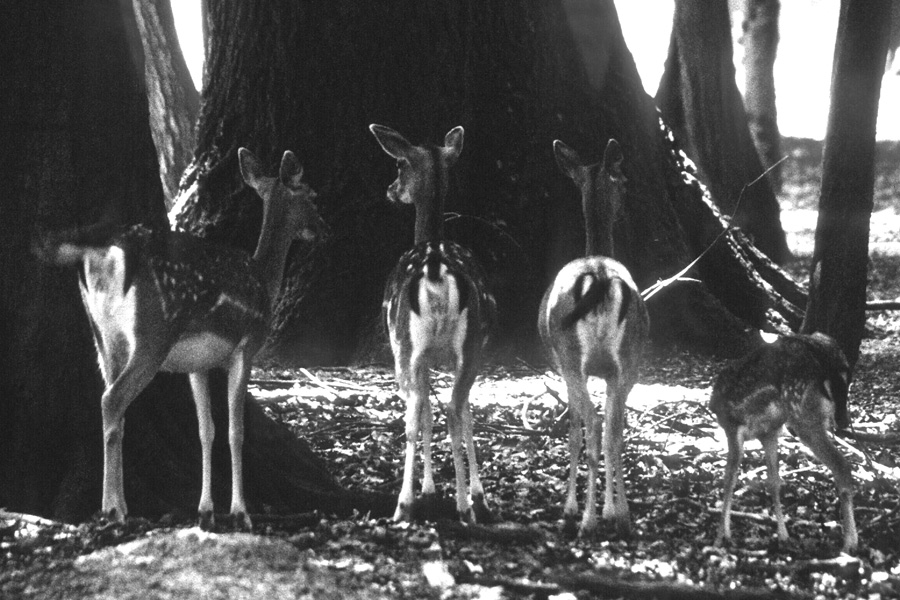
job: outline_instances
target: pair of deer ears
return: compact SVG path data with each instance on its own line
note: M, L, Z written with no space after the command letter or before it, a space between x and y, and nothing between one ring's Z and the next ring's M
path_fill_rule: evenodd
M563 173L574 179L586 169L593 169L598 167L607 173L613 179L625 179L620 167L624 158L619 144L614 138L610 138L606 147L602 161L593 165L585 165L576 151L568 146L560 140L555 140L553 144L554 154L557 164Z
M386 153L397 160L407 160L419 150L396 131L383 125L371 124L369 128L379 144ZM450 130L445 136L443 145L440 149L442 154L451 166L455 163L462 151L464 136L464 130L462 126L457 126Z
M241 147L238 151L240 170L244 181L253 188L257 188L260 182L265 176L261 162L248 148ZM300 184L304 169L292 151L286 150L282 158L279 171L279 179L286 187L295 188Z

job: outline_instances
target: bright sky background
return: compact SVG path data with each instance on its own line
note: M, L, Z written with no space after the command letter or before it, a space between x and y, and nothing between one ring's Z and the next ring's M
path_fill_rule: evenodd
M784 136L824 139L827 120L831 71L839 6L834 0L789 0L781 3L780 40L775 67L776 91L779 128ZM626 42L633 55L647 93L654 95L663 71L671 29L674 0L618 0L616 4ZM172 4L183 52L195 82L199 86L202 79L203 56L199 0L176 0ZM900 75L886 74L882 85L877 137L881 139L900 140ZM742 45L734 44L737 85L743 89ZM740 31L740 12L732 15L733 31L736 36Z

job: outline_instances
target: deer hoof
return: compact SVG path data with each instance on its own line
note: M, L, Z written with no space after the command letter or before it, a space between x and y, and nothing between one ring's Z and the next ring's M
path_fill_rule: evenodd
M212 510L205 510L199 511L198 518L198 524L201 529L205 531L212 531L215 525L215 521L214 514Z
M233 513L231 516L234 528L235 530L251 532L252 530L252 522L249 516L246 512L242 511L237 513Z

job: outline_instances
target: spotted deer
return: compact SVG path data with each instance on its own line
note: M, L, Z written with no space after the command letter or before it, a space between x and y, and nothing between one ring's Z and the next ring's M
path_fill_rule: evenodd
M227 371L232 483L231 515L238 527L252 528L244 500L242 458L244 400L252 360L267 338L271 313L281 285L288 249L295 237L314 238L322 230L312 190L301 181L302 169L293 153L284 152L278 177L263 176L260 163L247 148L239 149L239 162L243 178L263 200L263 224L253 257L242 250L221 246L183 232L155 231L139 225L95 239L45 241L43 257L59 264L80 264L79 280L82 300L89 317L105 387L101 400L104 447L102 510L110 519L123 521L128 513L123 486L122 442L126 409L159 371L188 373L198 418L202 458L202 490L198 509L201 526L210 527L215 523L211 488L211 454L214 430L210 407L209 370L220 367Z
M429 395L429 368L448 364L456 373L447 415L456 479L456 505L459 518L467 522L483 521L489 517L476 459L469 393L482 364L486 338L495 321L495 300L488 291L481 267L467 249L444 238L443 224L450 169L457 161L463 146L463 127L455 127L446 134L443 146L427 145L415 146L389 127L373 124L370 130L384 151L397 161L398 175L387 191L387 200L413 205L416 213L414 247L401 256L387 281L384 293L383 310L394 358L397 385L406 402L406 450L402 484L394 517L395 521L410 520L412 513L417 438L421 432L424 468L421 492L426 496L435 493L431 455L431 444L433 421ZM467 455L470 485L467 481L463 455Z
M573 260L562 268L544 295L539 310L538 329L550 361L566 383L570 420L569 431L570 473L564 511L564 531L574 534L578 512L576 490L583 435L588 466L585 506L579 529L581 535L591 535L597 527L596 484L602 442L606 484L602 517L614 522L620 533L625 534L631 529L622 462L626 399L637 380L643 347L648 334L649 318L644 303L628 270L611 256L613 252L612 228L624 197L625 178L621 170L623 157L618 142L610 139L601 162L585 166L576 152L557 139L554 143L555 158L560 168L580 188L586 235L585 257ZM587 386L589 375L605 379L607 385L603 436Z
M853 510L854 485L851 466L829 437L828 430L834 425L835 403L846 402L849 387L850 367L840 348L832 338L822 333L808 335L789 335L756 349L741 359L724 367L715 381L709 405L725 433L728 449L724 478L722 517L716 540L717 546L731 540L730 518L733 495L739 473L745 439L759 439L764 450L779 539L788 539L780 498L781 480L779 474L778 439L784 424L832 471L840 496L843 532L843 551L850 554L856 551L858 539Z

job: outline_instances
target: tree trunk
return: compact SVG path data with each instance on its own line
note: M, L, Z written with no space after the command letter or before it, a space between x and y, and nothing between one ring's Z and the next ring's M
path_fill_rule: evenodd
M196 124L199 111L199 96L183 56L177 36L170 0L133 0L145 58L145 77L148 93L151 129L158 156L160 175L166 200L166 208L170 209L178 191L181 177L191 160L196 141Z
M818 218L812 262L809 302L802 332L822 331L836 337L852 367L858 359L860 342L864 333L868 254L869 223L873 205L876 120L890 25L891 0L842 0L834 58L831 89L831 103L823 154L823 173Z
M750 134L742 98L736 86L729 15L726 0L676 0L673 30L666 66L656 98L664 118L697 166L717 205L725 214L734 214L734 223L752 237L755 245L778 263L785 261L790 255L780 221L780 210L772 189L765 181L746 187L764 172Z
M209 78L194 165L184 185L198 184L196 193L171 213L178 226L251 248L260 217L254 199L239 183L236 148L246 144L272 165L286 148L296 150L333 234L325 244L313 249L297 246L278 311L279 328L269 352L285 362L318 364L389 358L379 322L383 280L401 253L412 244L412 212L390 206L384 196L394 170L366 129L371 122L389 124L413 142L439 141L448 129L461 123L466 129L465 147L453 173L446 230L448 237L472 248L485 266L498 300L502 322L496 339L501 355L526 354L536 346L534 318L543 289L563 264L583 252L584 234L576 189L554 164L551 142L558 137L591 158L599 158L609 137L618 139L624 149L628 199L614 232L620 257L643 287L678 271L715 239L723 226L696 183L685 183L678 155L659 122L653 101L642 91L635 65L624 43L613 3L575 0L487 5L478 1L394 4L337 2L301 4L283 0L264 12L248 2L211 4ZM690 301L703 330L686 331L683 316L669 309L676 303L655 301L655 331L667 337L735 348L749 344L748 328L799 326L800 312L778 293L806 300L795 286L768 266L763 270L790 290L775 293L749 265L764 262L740 237L729 235L693 272L704 277L709 304L718 303L715 320Z
M9 4L0 23L0 45L5 93L0 96L0 119L11 143L0 146L8 186L0 220L0 239L4 240L0 266L0 363L5 367L0 382L0 507L68 520L81 520L99 510L102 461L100 399L103 388L87 318L80 301L75 270L40 264L29 251L34 237L43 231L75 228L99 222L128 224L142 221L156 227L167 227L157 161L150 132L142 56L132 4L127 0L80 0L63 3L35 2ZM125 492L132 514L153 517L170 511L194 515L200 492L200 453L196 416L185 376L160 374L127 411L124 444ZM259 407L249 402L246 412L245 486L251 511L269 507L280 512L297 512L316 508L348 514L353 508L389 515L393 499L342 490L315 456L284 427L268 420ZM227 507L230 476L227 436L219 433L214 450L214 495L218 506ZM215 377L213 411L217 431L227 432L224 377Z
M768 170L767 177L773 190L778 193L782 187L781 148L781 138L778 126L774 74L774 67L779 39L779 28L780 0L745 0L742 42L744 46L745 86L744 101L750 132L764 169Z
M675 272L713 243L724 226L642 89L611 1L576 0L496 4L456 0L430 3L266 2L243 0L209 4L210 58L197 150L185 184L199 187L174 213L180 226L252 250L260 230L260 200L241 183L235 151L244 144L274 166L285 148L297 150L333 235L323 247L294 247L274 348L289 361L330 362L345 360L374 340L384 277L412 239L412 213L390 207L383 196L394 169L365 129L373 120L397 127L415 142L438 138L456 123L467 127L465 150L453 176L448 235L475 249L487 268L504 314L500 338L513 353L532 337L539 296L562 264L582 252L584 244L577 190L555 166L550 143L557 137L597 158L611 136L623 145L628 198L614 233L621 256L643 287ZM2 363L12 375L0 379L0 506L67 519L81 519L99 508L101 456L99 401L102 387L74 272L36 263L28 251L35 229L61 229L99 222L165 224L157 163L151 140L141 60L131 2L127 0L78 0L50 10L42 3L16 3L0 27L6 94L0 96L0 118L15 144L0 148L11 186L2 219ZM731 352L753 341L753 328L782 329L799 325L802 292L737 233L727 232L691 272L704 283L671 286L648 302L658 334ZM184 376L160 375L128 410L125 437L125 492L134 515L153 516L174 510L192 514L199 498L200 464L196 420ZM244 480L251 509L391 512L393 498L341 490L303 444L248 402ZM214 498L223 507L228 497L227 435L218 435L214 452ZM216 376L213 394L216 429L225 432L223 377Z

